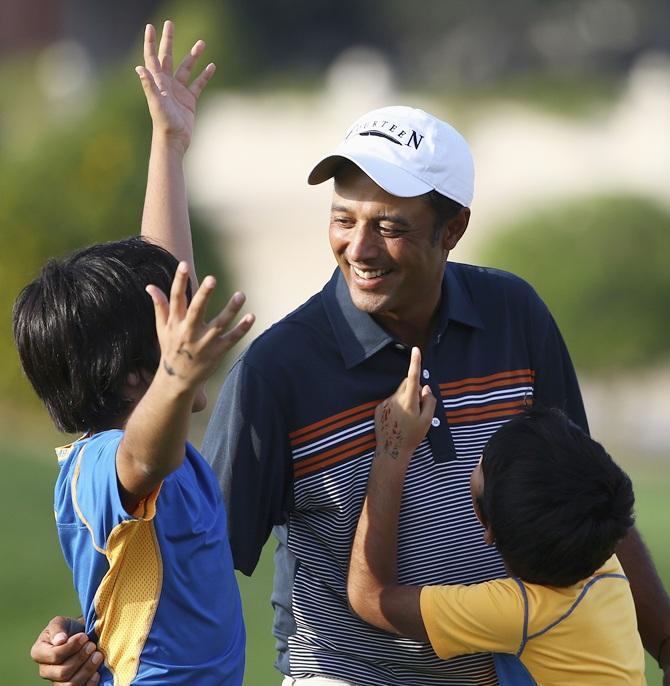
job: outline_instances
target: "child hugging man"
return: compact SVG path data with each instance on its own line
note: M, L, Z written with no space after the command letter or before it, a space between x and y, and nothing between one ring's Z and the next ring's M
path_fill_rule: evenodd
M531 410L509 421L491 438L470 480L475 513L482 523L486 542L497 546L510 577L474 585L404 586L397 583L397 535L403 485L413 452L425 436L436 404L428 386L420 388L420 351L414 347L408 375L395 394L379 406L376 415L377 448L368 483L367 494L354 539L348 581L348 596L352 608L362 619L382 629L418 640L429 641L439 657L446 659L475 652L493 652L500 684L537 684L556 686L645 684L643 647L638 635L634 605L628 582L613 550L632 524L634 499L631 482L601 446L557 410Z
M213 70L210 65L189 87L185 80L204 45L199 41L182 64L179 83L171 76L171 25L167 25L162 46L165 67L157 60L153 27L146 28L145 57L153 71L141 72L154 120L154 147L141 237L87 247L62 260L51 260L17 298L13 313L14 334L24 372L60 430L84 435L58 452L60 471L55 490L55 512L60 542L80 599L86 636L97 645L94 663L105 662L87 683L220 686L240 686L243 678L245 633L229 543L225 511L218 481L204 459L187 440L190 413L206 406L203 386L231 347L250 329L254 317L248 314L227 332L245 299L237 292L219 314L206 323L205 309L216 282L207 276L191 299L189 275L192 253L183 179L157 162L179 119L182 154L190 139L195 101ZM172 253L157 245L160 240Z

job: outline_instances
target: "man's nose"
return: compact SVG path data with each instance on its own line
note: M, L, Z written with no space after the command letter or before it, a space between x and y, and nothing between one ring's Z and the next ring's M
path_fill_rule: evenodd
M365 223L361 222L354 227L351 232L347 252L348 257L351 262L365 262L377 257L379 253L379 237L372 227Z

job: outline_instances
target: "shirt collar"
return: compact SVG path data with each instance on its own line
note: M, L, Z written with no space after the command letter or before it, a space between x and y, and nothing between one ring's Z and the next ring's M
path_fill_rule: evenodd
M352 302L347 284L338 267L324 289L324 299L325 309L344 359L345 367L349 369L364 361L389 344L395 343L393 337L386 331L368 314L358 309ZM439 309L436 334L441 337L450 321L458 322L474 328L485 328L468 292L451 263L447 263L442 282L442 294Z

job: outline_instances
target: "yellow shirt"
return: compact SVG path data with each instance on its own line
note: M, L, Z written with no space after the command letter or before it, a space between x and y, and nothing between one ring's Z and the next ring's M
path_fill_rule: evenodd
M603 686L644 685L644 652L638 632L633 600L627 579L616 556L612 556L593 576L565 589L526 583L512 577L473 585L427 586L422 589L420 600L421 612L430 642L437 655L444 659L484 651L504 655L495 657L500 684L540 684L544 686ZM514 677L503 668L511 664Z

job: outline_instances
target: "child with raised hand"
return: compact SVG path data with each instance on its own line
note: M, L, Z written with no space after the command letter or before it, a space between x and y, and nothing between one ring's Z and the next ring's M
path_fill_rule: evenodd
M186 684L239 686L242 682L245 638L240 602L227 535L226 516L218 483L209 465L186 440L190 414L207 404L202 387L226 353L252 326L253 315L247 315L226 333L245 300L236 292L222 312L207 323L203 315L216 281L207 276L191 300L189 277L196 284L181 159L191 137L195 102L214 69L210 64L189 86L187 82L205 43L198 41L173 77L171 63L172 24L167 21L157 55L153 26L145 31L145 70L140 70L155 126L141 237L88 247L61 261L49 261L38 278L20 293L14 308L14 334L24 370L60 430L85 433L82 438L58 451L61 468L54 497L59 535L81 602L85 634L73 619L54 618L31 651L44 677L84 684Z
M630 481L601 446L557 410L531 410L511 420L491 438L470 480L474 510L484 527L484 540L497 546L510 577L474 585L412 586L398 584L397 538L403 487L413 452L427 432L436 402L427 386L420 388L421 354L413 348L408 375L396 392L376 409L376 447L365 500L354 539L348 579L348 598L353 611L362 619L386 631L430 643L438 656L445 659L477 652L493 652L500 685L542 684L551 686L644 684L644 657L629 584L613 551L632 523L634 498Z
M203 313L216 281L207 276L189 304L188 267L163 249L136 237L122 241L92 246L60 261L51 261L17 299L14 310L14 334L24 371L61 431L84 433L83 437L58 451L60 471L55 490L55 512L60 542L79 596L86 632L104 658L99 679L102 684L226 684L238 686L242 683L245 638L241 607L227 535L226 516L218 483L208 464L186 440L190 413L203 407L202 383L214 372L226 351L247 332L254 320L250 314L226 332L245 299L236 293L222 312L206 324Z

